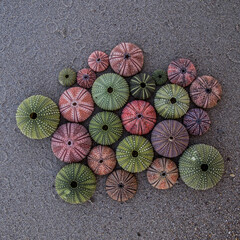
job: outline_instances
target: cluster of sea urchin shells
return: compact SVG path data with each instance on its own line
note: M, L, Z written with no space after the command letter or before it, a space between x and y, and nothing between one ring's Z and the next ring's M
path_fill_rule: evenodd
M122 202L129 200L136 194L138 185L135 173L147 170L147 179L152 186L158 189L169 189L176 183L180 173L181 178L189 187L199 190L205 190L216 185L221 178L224 170L224 161L218 150L211 146L203 144L192 145L187 149L189 142L189 135L201 135L207 132L211 122L207 112L201 108L213 108L221 98L222 91L221 86L217 80L210 76L198 76L194 65L190 60L181 58L171 62L168 67L167 72L161 69L156 70L152 75L141 73L144 61L143 51L133 43L121 43L111 50L110 56L101 51L95 51L89 56L88 61L89 68L80 69L77 73L71 68L63 69L59 74L59 82L64 86L70 86L77 82L80 87L72 87L64 91L60 97L58 106L50 99L40 95L32 96L24 100L18 108L16 116L17 124L22 133L30 138L37 139L48 137L53 134L51 144L54 155L60 160L68 164L61 169L56 177L55 183L56 191L63 200L73 204L82 203L89 200L95 192L96 186L96 175L108 175L106 182L106 192L112 199ZM94 103L104 110L93 116L87 129L81 123L90 117L94 110ZM110 146L121 138L124 128L130 135L120 141L115 151ZM107 73L97 77L95 72L101 72L107 69L109 64L115 73ZM60 119L60 114L69 122L58 127ZM155 93L154 106L145 101ZM179 161L179 170L173 159L182 154ZM190 98L198 108L189 109ZM121 112L121 119L113 111L123 108ZM142 136L151 132L151 141ZM128 102L130 92L136 100ZM157 122L157 113L165 120ZM87 166L79 162L87 158ZM92 138L98 145L92 148ZM185 88L190 85L190 96ZM154 160L154 151L160 155ZM131 77L129 84L125 77ZM183 123L177 120L183 116ZM91 94L87 89L92 87ZM156 91L157 85L161 87ZM166 84L169 78L170 83Z

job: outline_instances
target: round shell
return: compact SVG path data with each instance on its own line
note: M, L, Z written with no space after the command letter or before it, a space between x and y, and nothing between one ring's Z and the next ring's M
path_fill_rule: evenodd
M115 153L110 147L98 145L92 149L88 157L88 165L92 170L95 174L100 175L105 175L110 173L111 172L112 172L116 165L116 157Z
M214 107L221 98L222 92L222 88L218 81L214 78L210 76L203 76L199 77L191 84L190 89L190 95L193 102L198 106L204 108L210 108Z
M224 161L221 155L217 149L211 146L203 144L196 144L187 149L181 157L179 161L179 168L180 176L185 183L185 184L194 189L199 190L206 190L215 186L220 180L224 172Z
M196 71L195 67L191 61L187 59L182 59L182 58L175 61L172 61L168 67L168 77L171 83L176 84L182 87L185 87L189 85L195 80L196 76Z
M141 136L131 135L122 140L119 144L116 150L116 157L119 164L123 169L129 172L135 173L136 172L141 172L148 168L152 161L154 155L152 146L150 142L145 138Z
M95 115L91 120L89 126L89 131L91 136L96 143L103 145L110 145L117 141L121 136L123 131L123 129L122 124L120 119L115 113L109 112L100 112Z
M48 137L54 133L58 126L60 119L60 114L59 110L57 106L50 98L40 95L33 95L22 102L19 106L16 113L16 119L17 125L21 132L26 136L33 139L40 139Z
M122 121L123 124L126 130L132 134L142 135L144 134L148 134L153 128L156 122L156 113L154 107L148 102L140 100L136 100L127 104L124 108L121 115Z
M147 177L150 184L154 187L158 189L166 189L170 188L177 182L178 176L178 169L176 165L172 160L165 158L158 158L153 161L153 162L147 171Z
M107 69L109 65L109 58L107 54L101 51L95 51L89 56L88 60L88 64L91 69L96 72L101 72Z
M86 120L92 113L94 109L94 103L90 93L85 89L80 87L73 87L63 92L63 93L60 97L59 101L59 105L60 111L63 117L69 121L72 122L81 122Z
M154 101L155 107L157 111L162 117L167 118L176 119L181 117L187 112L189 108L190 100L189 96L186 90L183 88L177 85L173 84L167 84L159 89L156 94Z
M171 158L176 157L182 153L187 147L189 143L189 136L187 131L185 127L179 122L175 120L164 120L156 125L152 132L151 139L151 141L156 152L162 156Z
M211 122L207 112L199 108L195 108L190 110L189 110L184 117L183 122L187 129L189 133L189 134L194 135L199 135L199 136L203 134L209 130Z
M96 79L96 75L94 71L89 68L85 68L80 70L79 70L77 74L77 82L80 86L84 88L88 88L92 87L93 84Z
M60 126L57 130L53 135L51 142L51 144L52 150L55 156L62 161L69 163L76 162L78 162L82 160L86 157L90 150L92 143L90 136L87 130L84 126L74 123L68 123Z
M66 68L62 70L59 74L58 79L61 85L65 86L69 86L73 85L76 81L76 72L73 70L69 68Z
M127 172L123 170L116 170L109 175L106 182L106 191L109 196L110 197L114 200L121 202L124 202L132 198L133 198L136 193L137 189L138 186L136 177L131 173Z
M132 78L130 81L130 87L131 93L135 98L140 99L146 99L150 97L151 97L155 90L156 86L154 79L149 75L145 73L140 73Z
M58 173L55 180L55 187L58 194L63 200L69 203L74 204L80 204L85 202L89 200L93 195L95 191L96 187L96 179L94 175L90 169L86 166L82 164L78 163L73 163L63 167Z
M144 59L142 50L138 47L135 45L131 43L122 43L118 45L111 51L109 59L111 67L114 71L122 76L127 77L132 76L140 72L143 66Z
M155 70L152 75L152 77L155 81L157 85L162 85L166 83L167 79L168 79L167 74L164 70L158 69L159 70Z
M112 73L106 73L108 74L104 74L97 78L97 79L94 83L92 89L92 95L95 103L101 108L105 110L116 110L124 106L127 101L129 97L129 89L128 84L124 78L116 74Z

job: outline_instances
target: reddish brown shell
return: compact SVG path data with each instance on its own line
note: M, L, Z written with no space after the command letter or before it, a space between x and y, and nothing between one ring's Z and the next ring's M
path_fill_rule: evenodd
M195 67L191 61L190 60L181 58L175 61L172 61L168 67L168 72L167 70L168 76L168 77L171 83L176 84L180 86L185 87L189 85L195 80L196 76L196 71Z
M90 136L86 128L83 126L79 124L73 123L68 123L60 126L57 130L53 135L51 142L52 152L53 150L54 155L62 161L69 163L78 162L85 158L89 152L91 147L92 143Z
M128 77L136 74L141 71L141 70L143 66L144 58L142 50L134 44L130 43L122 43L113 48L113 49L110 54L109 60L112 68L115 72L122 76Z
M109 175L106 182L106 191L109 196L114 200L121 202L124 202L132 198L133 198L136 193L138 184L135 175L124 170L116 170Z
M214 107L221 98L222 92L222 88L218 81L214 78L210 76L203 76L199 77L194 81L190 87L190 95L193 102L198 106L204 108L210 108Z
M74 122L81 122L87 119L92 113L94 109L94 103L90 93L85 89L80 87L73 87L63 92L63 93L60 97L59 101L59 105L60 111L63 117L69 121Z
M109 58L107 54L101 51L95 51L89 56L88 60L88 64L91 69L96 72L101 72L107 69L109 65Z
M165 158L158 158L153 161L153 162L147 171L147 177L150 184L154 187L158 189L166 189L170 188L177 182L178 176L178 169L176 165L172 160Z
M80 86L84 88L88 88L92 87L93 84L96 79L96 75L94 71L89 68L85 68L80 70L79 70L77 74L77 82Z
M153 128L156 122L156 113L154 107L148 102L140 100L136 100L127 104L123 110L121 116L123 125L127 131L133 134L141 135L149 133Z
M179 155L187 148L189 141L189 136L187 131L185 127L179 122L175 120L164 120L156 125L152 132L151 138L152 144L156 152L162 156L171 158L175 157Z
M110 173L111 172L112 172L116 165L116 161L117 162L115 153L110 147L98 145L99 146L94 147L89 154L88 159L88 166L92 169L95 174L100 175L105 175Z

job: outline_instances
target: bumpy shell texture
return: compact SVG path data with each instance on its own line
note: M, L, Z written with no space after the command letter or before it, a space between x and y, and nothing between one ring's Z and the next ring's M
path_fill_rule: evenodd
M178 169L176 165L172 160L164 158L158 158L153 161L153 162L147 171L147 177L150 184L154 187L158 189L166 189L170 188L177 182L178 176Z
M149 75L145 73L140 73L132 78L130 81L130 87L131 93L135 98L140 99L146 99L150 97L154 93L156 86L154 79Z
M17 125L21 132L26 136L33 139L40 139L48 137L53 134L53 132L57 129L60 119L60 114L59 110L57 106L50 98L40 95L34 95L24 100L19 106L16 113L16 119Z
M187 59L179 59L175 61L172 61L168 67L168 77L171 83L173 83L183 87L185 87L189 85L195 80L196 76L196 71L195 67L191 61Z
M153 152L153 148L150 142L145 138L141 136L132 135L123 139L119 144L116 150L116 157L119 164L123 169L129 172L135 173L136 172L141 172L148 168L151 163L153 159L154 154Z
M167 74L164 70L158 69L159 70L155 70L152 75L152 77L155 81L157 85L162 85L166 83L167 79L168 79Z
M154 107L148 102L140 100L136 100L127 104L124 108L121 115L122 121L123 124L126 130L132 134L142 135L144 134L148 134L153 128L156 122L156 113Z
M124 78L116 74L110 73L106 73L108 74L104 74L97 78L93 85L92 90L92 95L95 103L101 108L105 110L116 110L124 106L127 101L129 97L129 88L128 84Z
M179 161L179 168L180 176L185 183L185 184L194 189L199 190L206 190L215 186L220 180L224 172L224 161L221 155L217 149L211 146L203 144L196 144L187 149L181 157Z
M110 147L98 145L92 149L88 156L88 166L92 169L95 174L100 175L105 175L110 173L111 172L112 172L116 165L116 161L117 162L115 153Z
M151 139L151 141L156 152L165 157L167 157L171 158L176 157L182 153L187 147L189 142L189 136L187 131L185 127L179 122L175 120L164 120L156 125L152 132Z
M69 86L73 85L76 81L76 72L73 70L69 68L66 68L62 70L59 74L58 78L61 85L65 86Z
M96 143L103 145L110 145L117 141L121 136L123 131L123 129L122 124L120 119L115 113L109 112L100 112L95 115L91 120L89 126L89 131L91 136Z
M93 84L96 79L96 75L94 71L88 68L84 68L84 69L79 70L77 74L77 82L79 85L80 86L84 88L88 88L92 87Z
M91 69L96 72L101 72L107 69L109 65L109 58L107 54L101 51L95 51L89 56L88 60L88 64Z
M132 76L140 72L143 66L144 59L142 50L138 47L135 45L131 43L122 43L118 45L111 51L109 59L110 60L110 64L113 70L120 75L126 77Z
M189 96L186 90L183 88L177 85L173 84L167 84L159 89L156 94L154 101L155 107L157 111L162 117L176 119L181 117L187 112L189 108L190 100Z
M53 135L51 142L51 146L54 154L56 157L62 161L69 163L76 162L78 162L82 160L86 157L90 150L92 143L90 136L87 130L84 126L74 123L68 123L60 126L57 130Z
M127 172L123 170L117 170L112 173L111 173L107 179L106 184L106 191L109 196L114 200L121 202L124 202L132 198L133 198L136 193L137 189L138 186L136 177L131 173Z
M60 170L57 175L55 181L55 187L58 194L63 200L69 203L74 204L80 204L85 202L89 200L93 195L95 191L96 187L96 179L94 175L90 169L86 166L82 164L78 163L74 163L67 165Z
M72 122L81 122L86 120L92 113L94 109L94 103L90 93L85 89L80 87L73 87L63 92L63 93L60 97L59 101L59 105L60 111L63 117L69 121Z
M198 106L204 108L211 108L215 106L221 98L222 92L222 88L218 81L214 78L210 76L203 76L199 77L191 84L190 89L190 95L193 102Z

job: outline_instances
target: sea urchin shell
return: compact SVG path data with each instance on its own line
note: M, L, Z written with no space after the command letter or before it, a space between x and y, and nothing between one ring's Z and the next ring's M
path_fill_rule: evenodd
M101 72L107 69L109 65L109 58L107 54L101 51L95 51L89 56L88 60L88 64L91 69L96 72Z
M93 84L96 79L96 75L94 71L89 68L85 68L80 70L79 70L77 74L77 82L79 85L80 86L84 88L90 88Z
M73 70L69 68L66 68L62 70L59 74L58 78L61 85L65 86L69 86L73 85L76 81L76 72Z
M155 70L152 75L152 77L155 81L157 85L161 85L165 84L168 78L166 72L164 70L158 69L159 70Z

